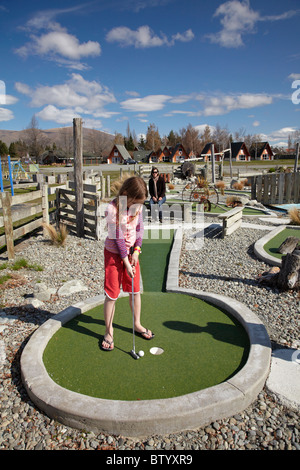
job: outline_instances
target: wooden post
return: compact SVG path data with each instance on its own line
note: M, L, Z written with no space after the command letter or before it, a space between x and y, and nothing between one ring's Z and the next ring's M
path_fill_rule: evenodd
M233 175L232 170L232 155L231 142L230 144L229 155L230 171L230 177L232 180Z
M11 210L12 198L11 194L7 192L3 192L2 194L1 192L2 201L3 217L5 232L7 251L8 255L8 259L14 259L15 255L14 249L13 232L13 227Z
M101 199L105 199L106 189L105 185L106 181L104 176L102 176L101 179Z
M214 148L214 144L211 144L211 153L212 169L212 183L215 183L215 161Z
M49 212L48 193L48 184L43 184L42 189L42 214L43 224L49 224ZM46 236L47 231L46 233L45 227L43 227L43 235Z
M100 204L100 195L98 194L96 194L95 207L95 236L96 240L100 240L101 234L101 223Z
M84 237L84 210L83 187L83 148L82 125L82 118L73 118L73 130L74 152L74 179L75 187L76 209L76 228L78 237Z
M296 153L295 158L294 171L295 173L299 170L297 170L298 166L299 150L299 143L297 143L296 146Z
M107 197L110 198L111 196L110 180L110 175L107 175L106 180L107 178Z

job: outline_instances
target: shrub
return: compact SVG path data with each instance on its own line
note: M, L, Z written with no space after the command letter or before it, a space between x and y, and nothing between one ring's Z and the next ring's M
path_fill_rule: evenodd
M294 225L300 225L300 210L295 207L292 207L288 212L288 214L291 220L291 223Z
M220 190L221 194L224 195L224 191L226 187L226 185L224 181L218 181L215 185L218 190Z
M235 208L233 207L241 206L243 205L241 201L240 201L238 197L232 196L228 196L226 200L226 206Z
M246 178L247 179L242 180L242 184L245 184L243 185L248 187L251 186L251 182Z
M242 190L244 187L244 185L242 181L240 182L236 182L233 184L233 188L237 190Z
M49 236L52 243L56 246L64 246L66 242L68 233L66 226L62 223L57 231L53 225L47 224L43 224L43 226L46 230Z

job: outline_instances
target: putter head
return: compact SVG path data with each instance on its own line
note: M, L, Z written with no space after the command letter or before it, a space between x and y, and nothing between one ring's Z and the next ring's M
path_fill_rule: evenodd
M134 359L139 359L139 355L133 350L132 349L130 353Z

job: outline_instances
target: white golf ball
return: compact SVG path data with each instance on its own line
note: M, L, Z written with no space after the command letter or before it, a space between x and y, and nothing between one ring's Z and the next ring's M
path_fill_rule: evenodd
M144 355L144 350L143 352L142 350L138 352L138 355L141 357L145 356Z

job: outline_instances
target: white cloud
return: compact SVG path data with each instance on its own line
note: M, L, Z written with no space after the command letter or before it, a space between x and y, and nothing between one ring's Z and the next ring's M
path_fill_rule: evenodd
M197 125L193 127L199 132L200 136L201 135L203 134L207 126L209 127L211 133L213 133L215 131L215 127L213 126L211 126L207 124L200 124L202 125Z
M227 95L218 93L209 95L201 94L193 94L189 95L182 95L177 98L175 97L170 100L170 102L179 104L192 100L199 101L202 105L201 109L195 111L179 110L174 110L169 113L170 115L179 114L185 114L188 116L210 116L223 115L235 110L256 108L256 107L269 105L273 103L274 98L273 95L244 93L228 94Z
M68 124L72 122L73 118L82 117L73 110L75 109L59 109L53 105L49 105L44 108L44 109L37 113L36 114L37 117L45 121L53 121L60 124Z
M47 57L47 56L54 57L60 57L71 60L79 60L85 57L93 56L97 56L101 54L101 48L99 43L94 41L90 41L80 44L79 40L74 36L66 32L60 31L54 31L40 36L32 36L32 41L31 41L15 51L21 56L26 57L32 54Z
M144 112L155 111L160 110L164 108L166 102L172 98L167 95L151 95L141 98L134 98L126 100L120 103L121 107L130 111L139 112Z
M44 120L51 120L63 124L72 122L73 117L87 116L90 115L90 119L102 117L107 118L116 113L105 110L106 105L117 102L114 96L108 88L95 81L87 81L79 74L73 73L68 81L62 84L50 86L39 86L34 89L23 83L18 82L14 85L18 91L30 97L31 99L30 106L37 108L45 107L37 113L38 117ZM95 121L99 126L99 121Z
M102 86L98 81L86 81L81 75L76 73L71 73L71 79L61 85L45 86L39 86L34 90L24 83L18 82L15 85L18 91L31 97L31 106L35 107L39 107L47 104L51 104L62 107L75 107L79 106L84 107L88 111L99 111L106 104L115 102L116 100L113 94L109 91L107 87Z
M256 120L256 122L255 120L252 124L253 127L257 127L260 126L260 122Z
M12 111L8 109L0 107L0 122L3 121L8 121L14 119L14 115Z
M244 34L252 34L256 32L255 27L259 21L278 21L288 19L300 13L300 10L290 10L279 15L267 16L263 16L257 11L253 10L250 6L250 0L245 0L241 1L237 0L229 0L218 7L214 15L215 18L218 17L222 26L221 30L215 34L211 34L207 36L212 42L228 48L237 48L244 45L243 38Z
M183 33L177 33L172 36L170 41L164 33L159 36L154 33L149 26L145 25L140 27L136 30L131 30L130 28L123 26L114 28L107 33L106 38L107 41L112 43L114 42L119 43L119 45L123 47L128 46L133 46L136 48L142 48L157 47L165 45L170 46L174 45L176 41L182 42L186 42L190 41L195 37L191 29L188 30Z
M204 115L218 115L225 114L229 112L234 110L247 109L253 108L261 106L270 105L273 101L273 96L264 94L259 94L243 93L245 94L211 96L204 99L205 106L203 111Z
M283 139L288 139L289 135L292 135L296 130L296 128L294 127L285 127L274 131L268 135L269 140L272 141L279 141Z
M66 125L72 123L73 119L77 117L81 117L82 116L71 108L65 109L59 109L52 105L48 105L42 110L36 114L37 117L45 121L53 121L59 124ZM83 118L84 123L85 127L97 129L102 129L102 122L95 119Z
M289 75L288 78L294 81L295 80L299 80L300 78L300 73L293 73Z
M61 10L52 10L41 12L29 20L26 25L22 29L30 33L30 41L14 51L23 58L27 58L30 55L36 55L50 60L54 60L59 64L80 70L87 67L83 64L80 64L80 60L84 58L99 56L101 53L101 47L99 43L95 41L89 41L80 43L79 39L75 36L71 34L63 27L52 19L58 14L76 10L83 7L80 6L69 9ZM45 31L41 34L41 30Z
M20 82L16 82L15 85L16 90L20 93L23 94L27 95L31 95L32 91L32 89L26 84Z

